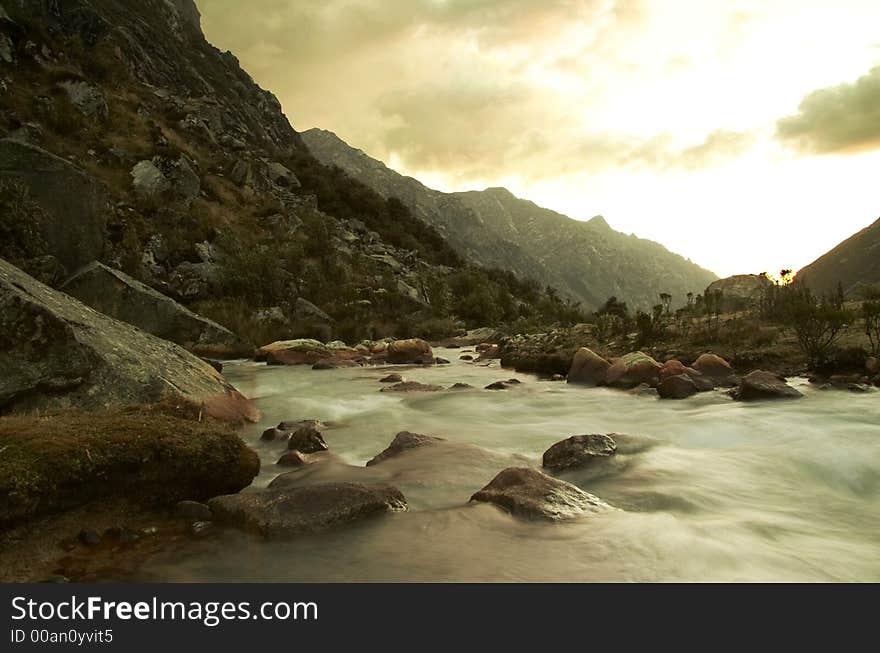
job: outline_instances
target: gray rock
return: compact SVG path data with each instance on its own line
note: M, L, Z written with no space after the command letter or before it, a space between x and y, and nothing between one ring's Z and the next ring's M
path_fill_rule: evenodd
M299 188L301 185L295 174L283 165L277 162L272 162L267 165L267 175L270 181L276 185L289 188Z
M499 473L489 484L471 497L471 501L492 503L516 516L528 519L562 520L592 514L606 512L613 509L607 503L571 484L548 476L537 470L529 468L508 468Z
M542 461L543 467L557 471L584 466L597 460L615 455L617 451L617 446L613 438L607 435L599 434L591 434L587 435L576 435L556 443L547 450L543 455Z
M445 439L432 436L428 436L405 431L398 433L388 447L366 463L366 466L371 466L382 462L390 458L398 456L406 451L417 448L434 444L441 442L445 442Z
M154 403L173 397L200 407L206 414L229 420L256 420L260 412L229 384L207 363L175 344L161 339L98 312L75 299L40 283L6 261L0 260L0 370L0 411L23 411L74 406L90 410L140 403Z
M175 511L176 516L194 521L210 521L213 517L211 510L206 504L189 500L184 500L176 504Z
M607 371L611 366L609 362L588 348L583 347L576 352L573 359L572 364L567 376L567 382L572 383L581 384L591 386L597 386L605 383Z
M199 195L201 187L199 177L193 170L186 158L182 156L177 159L169 159L161 156L157 156L150 160L143 160L134 165L131 171L133 189L138 196L149 201L158 202L166 198L180 201L187 205Z
M58 86L66 93L68 99L83 115L100 120L106 120L109 115L109 111L105 95L99 87L84 81L70 81L61 81Z
M15 63L14 51L14 47L10 38L4 34L0 34L0 61L10 64Z
M183 262L171 271L168 282L168 287L175 297L182 300L206 299L211 297L214 290L219 285L220 271L218 265L210 263L199 263Z
M191 311L177 302L118 270L113 269L98 262L94 262L79 271L62 286L62 290L102 313L136 326L144 331L202 353L237 355L248 349L245 343L228 329Z
M103 185L69 162L33 145L3 138L0 142L0 178L15 179L28 187L32 198L46 211L48 220L43 229L49 253L54 256L69 270L73 270L101 257L104 249L106 222L110 209L109 197Z
M400 374L394 373L384 377L380 379L380 383L399 383L403 382L403 378Z
M329 324L333 322L332 318L319 308L304 298L300 297L296 299L293 312L295 320L308 321L313 321L321 323Z
M219 520L249 531L256 532L270 539L288 538L321 531L384 513L406 510L406 499L397 488L384 484L324 483L295 487L275 487L276 479L266 490L216 497L209 501L209 505Z
M756 370L742 378L740 386L730 392L734 399L741 401L748 401L766 399L785 399L802 398L802 393L787 384L783 377L768 371Z
M328 447L322 436L321 432L316 426L310 425L304 425L291 433L288 440L288 450L296 450L305 454L315 453L328 450Z

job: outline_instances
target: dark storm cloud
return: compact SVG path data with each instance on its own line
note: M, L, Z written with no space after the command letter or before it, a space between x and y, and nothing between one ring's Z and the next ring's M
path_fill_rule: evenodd
M803 99L796 114L781 119L777 125L777 137L804 152L813 153L831 153L880 148L880 67L876 67L853 83L846 83L814 91Z

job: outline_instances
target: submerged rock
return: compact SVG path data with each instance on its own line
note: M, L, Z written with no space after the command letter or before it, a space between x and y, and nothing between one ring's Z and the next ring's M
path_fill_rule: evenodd
M344 360L334 359L323 359L318 361L312 365L312 370L330 370L335 369L360 367L357 361L342 359Z
M435 392L443 389L440 385L425 384L414 381L404 381L382 388L379 392Z
M789 399L803 397L802 393L787 384L783 377L768 371L757 370L743 377L739 387L730 392L733 398L740 401L746 401L766 399Z
M608 369L612 366L609 362L588 348L582 347L575 354L567 378L568 383L581 384L591 386L603 385L606 381L606 376Z
M196 314L177 302L122 272L95 261L78 271L61 287L62 291L76 298L100 312L133 325L147 332L203 354L220 355L225 353L231 356L253 351L243 341L230 331L217 323Z
M612 510L612 507L600 499L569 483L550 477L535 469L511 467L502 471L486 486L471 497L471 501L492 503L519 517L530 519L560 520Z
M575 435L556 443L547 450L543 455L542 461L543 467L557 471L583 466L602 458L613 456L617 450L617 446L613 438L607 435L599 434L590 434L586 435Z
M269 486L266 490L216 497L208 502L217 520L252 532L256 532L268 538L287 538L320 531L383 513L406 510L407 505L404 495L394 486L382 484L335 483L322 483L304 486Z
M380 383L399 383L403 382L403 378L400 374L394 373L395 374L390 374L380 379Z
M320 430L314 426L306 425L290 433L288 440L288 450L297 450L303 453L314 453L328 450L328 447L321 434Z
M302 467L317 462L317 458L313 455L302 452L298 450L291 450L283 454L276 463L275 465L287 467Z
M102 314L69 296L45 286L5 261L0 260L0 367L0 411L76 407L92 410L139 403L149 404L175 398L199 407L206 413L220 419L257 421L260 412L210 365L177 345Z
M371 466L382 462L388 459L399 455L405 451L441 442L445 442L445 439L432 436L423 435L405 431L398 433L388 447L366 463L366 466Z

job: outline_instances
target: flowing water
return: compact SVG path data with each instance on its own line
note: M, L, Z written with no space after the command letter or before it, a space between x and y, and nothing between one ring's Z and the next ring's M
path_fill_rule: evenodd
M388 481L402 489L410 509L288 542L268 542L232 530L171 559L155 559L146 565L143 576L153 580L236 581L880 581L880 391L863 394L814 390L801 380L793 383L808 396L796 401L741 404L716 391L682 401L665 401L608 389L582 388L518 373L521 385L506 391L481 390L487 383L512 377L512 371L457 361L459 351L437 351L455 363L431 368L366 368L314 371L305 367L270 367L250 362L228 364L223 373L246 395L256 399L266 418L243 435L260 453L264 468L254 485L260 487L285 470L274 465L285 445L259 442L260 431L282 420L318 418L332 426L324 435L337 460L297 471L306 483L327 480ZM586 469L559 475L617 507L617 511L564 523L523 522L487 504L468 504L468 498L508 465L539 465L542 451L567 436L584 433L620 433L618 456ZM362 467L403 429L450 439L449 446L418 449L370 468ZM460 381L476 386L474 390L403 394L381 393L379 379L391 371L399 371L408 379L447 386Z

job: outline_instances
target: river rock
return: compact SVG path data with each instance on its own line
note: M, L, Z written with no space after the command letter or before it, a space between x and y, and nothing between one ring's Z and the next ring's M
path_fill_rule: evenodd
M730 386L737 385L738 381L732 368L726 360L719 356L709 353L704 353L693 363L692 368L696 370L706 377L713 380L717 385L726 386Z
M319 360L329 358L333 355L324 344L316 340L308 339L294 339L296 340L277 341L259 348L254 358L258 361L264 361L272 365L313 365Z
M868 373L872 376L880 374L880 358L871 356L866 359L865 367Z
M746 401L765 399L784 399L799 398L803 396L801 392L787 384L783 377L768 371L757 370L743 377L739 387L730 393L735 400Z
M291 432L288 441L288 450L297 450L305 454L314 453L328 450L328 446L324 440L319 429L310 425L308 425Z
M658 384L661 365L651 357L643 352L632 352L613 362L606 374L606 383L614 387L631 388L643 383L653 387Z
M445 439L432 436L418 434L406 431L403 431L398 433L388 447L366 463L366 466L371 466L393 457L397 456L408 450L446 441Z
M606 375L611 365L609 362L588 348L582 347L575 354L567 376L568 383L580 384L584 385L593 386L603 385L606 380Z
M602 434L590 434L588 435L575 435L554 444L543 454L542 463L543 467L557 471L583 466L602 458L606 458L615 454L617 450L617 445L612 437Z
M40 283L5 261L0 260L0 370L0 411L76 407L91 410L139 403L148 404L174 398L199 406L205 413L221 419L257 421L260 412L207 363L175 344L146 333L129 324L115 320L62 293Z
M387 354L387 361L392 364L434 364L434 359L433 350L427 342L418 338L413 338L404 340L395 340L388 345Z
M69 272L100 258L104 250L106 223L110 210L109 196L103 185L75 165L36 146L10 139L0 139L0 179L14 179L28 188L32 199L46 212L46 221L41 226L49 254L54 256Z
M487 485L471 497L471 501L492 503L516 516L529 519L561 520L591 514L605 512L612 509L607 503L571 484L546 475L536 469L511 467L502 471Z
M380 383L399 383L403 382L403 378L400 374L394 373L384 377L380 379Z
M385 387L380 390L380 392L432 392L444 389L440 385L426 384L414 381L406 381L393 384Z
M361 367L355 360L330 358L328 359L323 359L318 361L312 365L312 370L329 370L343 368L348 368Z
M280 457L276 463L276 465L286 467L302 467L316 462L316 457L312 455L304 453L298 450L292 450L286 452Z
M179 517L195 521L209 521L213 518L211 510L206 504L195 501L185 500L177 503L175 507L175 515Z
M208 503L218 520L252 532L256 532L270 539L287 538L319 531L357 521L370 516L391 512L407 510L406 499L396 487L384 484L336 483L321 483L305 486L269 487L264 490L216 497Z
M96 261L79 270L60 289L104 314L133 325L144 331L173 342L204 355L223 355L231 357L252 351L241 339L224 327L191 311L184 306L124 273Z
M661 399L684 399L698 393L697 386L690 376L683 374L665 377L658 385L657 390L658 394Z

